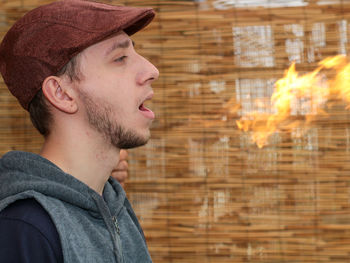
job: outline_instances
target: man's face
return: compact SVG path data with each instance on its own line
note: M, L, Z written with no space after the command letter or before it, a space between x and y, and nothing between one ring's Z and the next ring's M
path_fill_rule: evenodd
M137 53L134 49L133 44L128 35L123 32L119 34L89 47L81 53L79 62L82 75L81 81L77 82L77 88L85 115L90 127L97 131L112 145L118 148L131 148L143 145L147 142L150 136L149 128L154 118L154 113L145 107L144 102L152 98L153 94L151 83L158 78L159 72L151 63Z

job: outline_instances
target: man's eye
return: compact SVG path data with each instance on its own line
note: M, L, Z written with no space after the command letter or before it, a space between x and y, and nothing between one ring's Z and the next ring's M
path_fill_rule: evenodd
M115 62L123 62L126 58L128 56L122 56L116 59L115 58Z

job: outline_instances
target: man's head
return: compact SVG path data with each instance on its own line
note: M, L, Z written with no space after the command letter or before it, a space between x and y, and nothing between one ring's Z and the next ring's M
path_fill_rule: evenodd
M143 145L149 140L149 127L154 118L154 113L144 106L144 102L152 98L153 94L151 83L158 78L159 72L151 63L137 53L129 36L125 32L120 32L83 50L76 59L76 64L79 69L77 76L78 80L73 82L70 76L64 75L60 78L48 77L44 82L42 90L48 100L63 112L72 113L80 109L90 127L97 131L115 147L125 149ZM59 82L61 94L57 94L57 86Z
M127 137L133 137L128 141L137 139L133 145L140 144L140 135L146 141L147 132L140 130L136 122L141 120L140 116L144 117L140 123L153 118L144 113L151 113L142 107L138 111L139 116L127 115L121 117L126 109L128 103L142 103L151 93L150 82L158 76L158 72L153 65L137 54L134 50L129 36L146 26L154 18L154 12L148 8L137 8L107 5L83 0L63 0L33 10L27 14L14 25L5 36L0 47L0 70L9 89L25 109L30 111L31 117L34 124L42 134L47 135L50 131L50 123L51 119L50 108L62 111L69 114L72 109L68 110L61 106L56 96L73 96L74 102L80 110L84 109L89 123L106 137L110 137L112 144L124 148L131 147L131 145L119 145ZM115 59L115 64L113 70L107 66L106 58L114 52L122 52L123 56ZM135 89L133 94L128 94L124 91L134 85ZM98 57L94 54L96 48L106 56ZM128 134L116 140L111 139L119 134ZM143 87L142 92L136 92L137 86ZM63 85L74 89L59 87ZM111 100L116 97L124 99ZM94 60L90 60L91 56L95 56ZM121 106L124 101L127 105Z

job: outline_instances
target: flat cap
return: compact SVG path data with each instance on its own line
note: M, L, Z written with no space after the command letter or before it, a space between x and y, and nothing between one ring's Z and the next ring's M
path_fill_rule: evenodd
M57 74L63 66L84 49L122 30L128 35L132 35L150 23L154 17L154 11L150 8L141 8L109 5L85 0L63 0L39 7L28 12L12 26L5 36L0 46L0 71L6 84L11 92L18 100L24 109L28 110L31 101L40 89L43 82L48 76Z

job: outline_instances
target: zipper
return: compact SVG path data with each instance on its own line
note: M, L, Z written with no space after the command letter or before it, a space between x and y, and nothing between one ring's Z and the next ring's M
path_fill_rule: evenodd
M124 257L123 255L122 246L120 238L120 229L117 218L114 216L112 216L108 207L104 200L98 195L93 194L92 196L96 204L106 226L109 233L110 233L113 240L113 249L116 260L116 262L121 263L125 263Z
M119 256L120 257L118 257L120 261L117 262L123 263L125 262L124 259L122 248L120 236L120 229L118 221L116 216L112 216L112 219L117 235L115 236L116 240L117 252Z
M116 229L117 234L120 236L120 229L117 218L114 216L112 218L114 225Z

